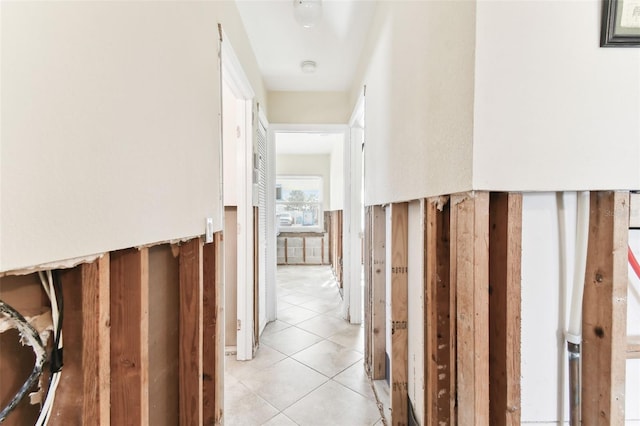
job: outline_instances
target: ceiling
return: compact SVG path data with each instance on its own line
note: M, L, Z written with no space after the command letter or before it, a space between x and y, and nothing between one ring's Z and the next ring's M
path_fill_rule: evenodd
M293 0L235 0L268 91L345 91L351 89L355 72L374 13L376 2L372 0L323 0L323 14L320 22L311 28L304 28L296 22L293 12ZM317 68L314 74L304 74L300 67L301 61L310 60L317 62Z
M335 146L342 146L344 138L344 133L280 133L276 133L276 154L304 154L308 155L317 154L330 154Z

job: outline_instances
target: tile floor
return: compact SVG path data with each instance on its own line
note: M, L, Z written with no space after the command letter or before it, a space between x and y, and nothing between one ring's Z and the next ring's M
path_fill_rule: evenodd
M278 320L267 325L261 337L260 348L252 361L237 361L234 354L225 357L225 426L277 425L326 426L378 426L383 424L373 391L364 371L363 362L363 328L340 319L340 296L329 266L280 266L278 270Z

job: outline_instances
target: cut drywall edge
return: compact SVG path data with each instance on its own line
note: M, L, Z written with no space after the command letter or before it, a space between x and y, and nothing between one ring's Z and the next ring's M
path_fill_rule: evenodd
M57 269L68 269L84 263L90 263L102 257L104 253L92 255L51 262L32 266L29 267L16 269L0 272L0 277L12 275L27 275L36 272Z

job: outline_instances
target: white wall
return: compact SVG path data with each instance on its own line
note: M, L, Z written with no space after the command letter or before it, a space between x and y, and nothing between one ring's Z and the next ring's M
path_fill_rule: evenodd
M323 179L323 210L330 210L330 199L331 177L330 156L327 154L312 154L308 155L302 154L278 154L276 157L276 175L294 175L301 176L305 175L316 176L321 176Z
M343 143L339 144L334 144L330 156L330 176L331 180L330 193L330 200L329 207L332 211L344 209L345 178L344 180L344 148Z
M224 206L238 206L237 190L238 186L238 157L237 146L240 140L244 142L244 138L239 138L237 132L244 133L245 129L244 123L239 123L236 116L238 107L236 98L227 83L223 81L222 87L223 105L223 183Z
M426 196L459 192L471 189L475 26L475 2L450 1L384 1L379 4L363 57L360 73L350 97L354 103L366 83L366 192L365 203L369 205L416 199Z
M478 1L477 14L473 189L516 190L626 189L640 187L640 53L639 49L599 48L602 1L596 0L571 1Z
M205 217L213 217L216 231L222 229L219 173L220 107L217 21L222 23L248 73L260 100L265 97L257 66L233 1L215 2L2 2L0 27L2 43L0 76L2 109L0 191L0 270L8 270L160 241L204 234Z
M566 379L566 344L564 338L565 317L569 310L571 294L569 289L566 293L561 284L561 276L566 276L568 282L572 282L572 265L565 274L560 268L560 249L557 206L555 193L526 193L523 198L522 277L522 423L554 424L563 417L568 422L568 396ZM626 419L640 422L640 406L636 403L640 398L640 361L631 359L627 364ZM640 282L636 279L634 283L635 292L630 290L628 312L628 335L640 335ZM575 192L565 196L567 237L566 242L568 259L573 257L575 242ZM640 254L640 233L632 230L631 245Z

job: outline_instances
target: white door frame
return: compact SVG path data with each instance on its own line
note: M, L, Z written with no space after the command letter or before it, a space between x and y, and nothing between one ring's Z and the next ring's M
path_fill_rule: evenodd
M276 184L276 156L275 149L277 133L340 133L344 135L345 146L348 142L349 137L349 126L342 124L293 124L271 123L268 129L268 152L270 157L269 162L269 180L267 184L274 188ZM277 264L277 240L275 220L275 190L274 195L267 200L267 207L273 214L272 218L274 226L273 231L268 234L268 246L273 248L271 256L267 259L268 263L267 268L267 315L268 321L273 321L277 319L277 280L276 276ZM345 175L345 184L347 183Z
M238 233L237 246L237 360L250 360L253 356L253 330L254 326L253 311L254 296L253 269L253 169L254 135L252 119L253 115L253 100L255 95L250 83L226 35L222 32L221 50L222 78L227 84L238 100L237 111L237 117L245 123L242 125L244 137L237 147L237 181L238 185L237 228Z
M345 173L345 197L343 219L343 252L344 302L343 317L353 324L361 324L363 319L362 305L363 301L363 290L361 281L362 265L362 241L364 236L362 230L362 181L363 177L362 162L362 143L364 136L364 95L361 95L349 121L349 136L345 141L345 155L344 159Z

